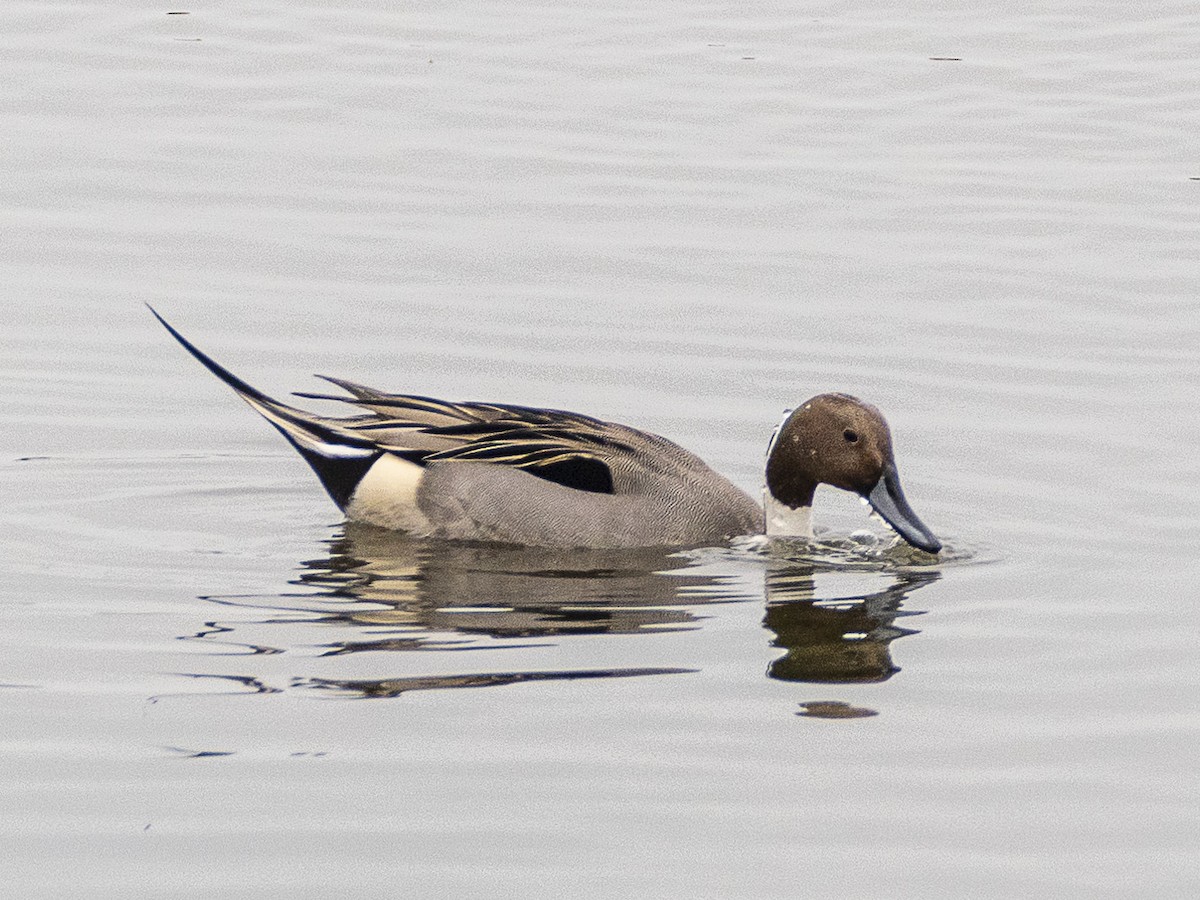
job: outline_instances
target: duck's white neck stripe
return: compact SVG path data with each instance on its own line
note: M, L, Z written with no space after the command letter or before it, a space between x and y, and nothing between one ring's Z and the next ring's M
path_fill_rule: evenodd
M776 500L768 489L763 490L763 501L765 513L765 532L769 536L813 537L811 511L811 506L802 506L794 509Z
M794 410L788 408L779 422L775 427L770 438L766 451L766 458L769 459L776 442L784 426Z
M763 488L763 503L765 514L765 532L769 536L813 537L811 515L811 506L804 506L793 509L778 501L767 487ZM767 461L784 426L794 411L788 408L773 432L767 448Z

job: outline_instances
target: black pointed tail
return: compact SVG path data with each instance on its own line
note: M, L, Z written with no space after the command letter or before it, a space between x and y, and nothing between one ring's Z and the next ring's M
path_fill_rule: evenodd
M190 342L147 303L147 308L171 335L197 360L233 390L282 434L315 471L328 493L340 509L345 509L360 481L383 452L372 443L300 410L282 403L261 392L222 366Z

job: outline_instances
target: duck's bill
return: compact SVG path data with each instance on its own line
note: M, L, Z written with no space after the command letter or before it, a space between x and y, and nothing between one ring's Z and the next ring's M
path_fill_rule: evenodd
M942 544L920 520L910 507L902 491L896 469L893 465L887 465L883 475L866 496L867 500L876 513L882 517L903 539L913 546L930 553L936 553L941 550Z

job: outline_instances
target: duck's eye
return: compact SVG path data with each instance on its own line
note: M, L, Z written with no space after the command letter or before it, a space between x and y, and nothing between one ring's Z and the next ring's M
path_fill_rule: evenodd
M844 439L849 443L857 443L859 439L859 435L854 431L850 429L846 429L843 433Z

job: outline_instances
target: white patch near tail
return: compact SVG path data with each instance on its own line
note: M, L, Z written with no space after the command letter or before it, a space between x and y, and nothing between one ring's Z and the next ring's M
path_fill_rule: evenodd
M764 488L763 493L766 532L767 536L788 536L813 538L811 506L802 506L794 509L776 500L769 490Z
M415 534L429 534L432 525L417 504L417 492L425 471L423 467L392 454L384 453L366 473L355 489L345 511L348 519Z

